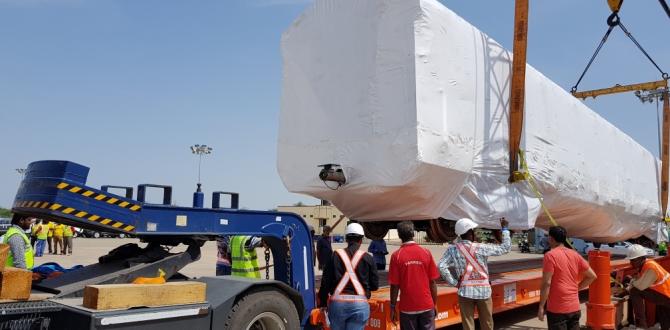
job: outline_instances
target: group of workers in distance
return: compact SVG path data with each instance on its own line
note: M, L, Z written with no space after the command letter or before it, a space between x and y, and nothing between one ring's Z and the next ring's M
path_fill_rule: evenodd
M39 220L35 219L31 227L31 244L35 251L35 256L39 257L43 256L46 247L48 250L48 254L55 254L70 255L72 254L74 231L74 227L45 220Z
M12 219L11 225L7 231L3 236L2 243L9 245L9 252L6 264L8 266L25 269L32 269L34 265L34 258L43 256L45 247L48 245L48 253L59 254L58 249L60 247L61 254L72 254L72 239L74 235L74 228L68 225L58 224L44 220L39 220L37 223L35 218L15 214Z

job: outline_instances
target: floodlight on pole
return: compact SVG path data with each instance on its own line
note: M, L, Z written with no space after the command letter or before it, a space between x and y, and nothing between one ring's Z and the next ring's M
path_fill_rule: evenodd
M25 175L26 171L26 169L24 168L19 168L15 169L17 173L19 173L21 175L21 179L23 179Z
M190 147L193 155L198 155L199 159L198 166L198 178L197 189L193 195L193 207L202 208L204 205L204 195L201 189L201 168L202 156L211 154L213 149L206 145L196 144Z
M191 146L190 148L192 152L192 154L198 155L199 159L198 168L198 184L202 183L201 182L201 166L202 156L211 154L211 153L213 149L210 147L206 145L194 144L196 145Z

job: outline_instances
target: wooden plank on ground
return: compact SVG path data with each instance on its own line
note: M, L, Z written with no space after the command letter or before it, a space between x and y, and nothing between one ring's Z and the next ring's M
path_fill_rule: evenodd
M0 272L0 299L26 300L30 297L32 281L32 272L27 270L11 267L5 267L5 269Z
M83 307L99 310L118 309L123 309L135 307L151 307L186 304L201 303L206 301L206 284L201 282L189 281L184 282L170 282L163 284L120 284L94 285L86 286L84 292Z

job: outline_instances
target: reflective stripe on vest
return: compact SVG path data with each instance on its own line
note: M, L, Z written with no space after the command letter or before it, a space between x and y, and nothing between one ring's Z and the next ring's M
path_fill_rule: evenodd
M34 264L34 259L32 247L30 243L30 240L26 234L21 230L14 226L11 226L7 231L4 236L3 244L8 244L10 237L14 235L20 235L25 243L25 248L24 257L27 269L32 269ZM14 267L14 258L10 248L7 260L6 261L6 266Z
M344 249L339 249L335 251L339 256L345 267L345 272L340 280L331 297L330 300L339 301L346 301L351 302L362 301L367 302L365 291L355 272L357 266L366 252L358 250L350 260L348 255ZM351 282L357 295L342 295L342 291L350 281Z
M650 288L662 294L667 297L670 297L670 273L657 263L652 260L647 260L644 264L642 270L642 274L647 270L651 270L655 273L657 281L650 286Z
M484 268L476 258L476 251L478 248L478 244L472 243L469 250L464 244L458 243L456 246L465 259L466 263L465 273L462 275L462 279L460 283L461 286L490 286L488 279L488 275Z
M245 248L246 241L253 238L250 236L233 236L230 241L231 253L232 254L231 258L232 264L231 275L240 277L253 278L260 278L260 275L256 251L254 250L248 252Z

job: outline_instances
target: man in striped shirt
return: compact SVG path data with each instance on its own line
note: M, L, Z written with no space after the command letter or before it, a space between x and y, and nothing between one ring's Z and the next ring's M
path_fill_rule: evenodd
M508 229L508 222L503 218L501 219L502 233L502 244L483 244L475 242L474 229L479 226L471 219L463 218L456 223L456 234L460 236L460 240L449 246L440 261L438 267L442 276L450 285L458 288L459 303L461 312L462 326L465 330L475 330L474 318L475 306L478 311L481 330L493 330L491 289L487 263L489 256L498 256L510 252L511 248L510 233ZM455 274L451 274L450 267L455 270Z

